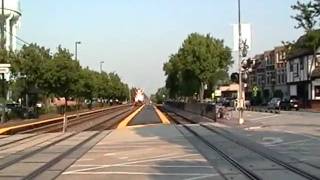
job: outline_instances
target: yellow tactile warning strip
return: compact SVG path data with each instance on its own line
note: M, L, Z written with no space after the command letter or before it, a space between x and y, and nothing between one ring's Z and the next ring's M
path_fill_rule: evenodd
M154 108L162 123L165 124L170 124L170 122L166 116L155 106L154 107Z
M0 134L3 134L11 130L21 128L27 127L29 126L41 124L49 122L61 120L63 118L59 117L57 118L55 118L41 121L32 123L17 125L18 126L14 126L3 128L0 129Z
M146 106L144 105L142 106L138 109L132 113L127 117L123 120L121 122L117 127L117 129L124 128L127 126L128 126L128 125L133 118Z

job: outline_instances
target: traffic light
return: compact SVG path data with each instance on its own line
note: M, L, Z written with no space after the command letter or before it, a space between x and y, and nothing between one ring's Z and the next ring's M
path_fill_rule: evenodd
M239 82L239 73L232 73L230 78L232 82L237 83Z
M247 84L248 82L249 76L248 78L248 73L244 72L242 74L242 82Z
M245 71L249 71L253 68L252 67L255 63L256 62L252 59L250 58L248 59L244 59L241 64L242 69Z

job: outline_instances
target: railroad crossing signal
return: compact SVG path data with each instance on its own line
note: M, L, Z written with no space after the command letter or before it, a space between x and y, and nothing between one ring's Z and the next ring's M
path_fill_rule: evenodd
M259 89L257 86L254 86L253 89L253 96L256 97L257 97L257 96Z

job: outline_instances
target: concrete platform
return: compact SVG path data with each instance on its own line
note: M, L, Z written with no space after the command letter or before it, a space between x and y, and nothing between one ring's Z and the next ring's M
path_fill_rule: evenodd
M220 175L214 168L183 136L174 126L162 125L148 125L148 127L131 127L124 129L119 129L112 132L104 138L56 179L62 180L67 179L125 179L135 180L152 179L191 179L221 179Z

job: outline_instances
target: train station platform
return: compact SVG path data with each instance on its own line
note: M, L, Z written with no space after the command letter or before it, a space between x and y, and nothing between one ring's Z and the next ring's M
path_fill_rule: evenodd
M104 138L66 170L57 178L61 180L68 179L126 179L134 180L153 179L168 179L172 180L177 179L220 179L220 176L214 168L184 137L174 126L170 126L158 124L159 125L150 125L147 127L130 127L113 131Z

